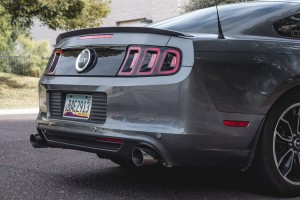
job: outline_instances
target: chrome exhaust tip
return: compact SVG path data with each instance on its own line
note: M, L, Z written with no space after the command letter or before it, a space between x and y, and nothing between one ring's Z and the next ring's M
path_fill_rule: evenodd
M132 154L132 160L135 165L139 167L144 166L154 165L154 164L158 163L158 156L156 152L150 149L136 147L136 148L133 149Z
M45 148L49 147L49 146L45 140L38 134L32 134L30 135L30 139L31 145L35 148Z

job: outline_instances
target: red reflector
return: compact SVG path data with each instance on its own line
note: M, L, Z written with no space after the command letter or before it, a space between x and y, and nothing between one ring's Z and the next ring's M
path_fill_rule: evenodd
M251 122L243 121L236 121L224 120L224 124L225 126L236 127L248 127L250 123Z
M109 38L113 38L113 35L91 35L89 36L82 36L79 38L80 40L93 39L102 39Z
M123 143L123 140L119 139L111 138L97 138L97 141L107 142L114 143Z

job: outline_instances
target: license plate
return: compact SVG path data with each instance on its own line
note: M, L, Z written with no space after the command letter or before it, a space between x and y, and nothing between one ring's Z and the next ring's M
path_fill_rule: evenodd
M88 120L90 116L91 109L92 103L92 96L90 95L69 94L67 94L63 113L63 117L77 119L83 119Z

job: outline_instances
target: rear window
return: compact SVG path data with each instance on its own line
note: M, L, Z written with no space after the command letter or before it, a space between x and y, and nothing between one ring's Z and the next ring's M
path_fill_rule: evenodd
M285 37L296 38L300 38L300 13L298 13L298 14L290 16L286 18L280 20L274 23L274 28L278 35Z
M219 13L222 25L223 31L226 32L240 25L243 25L248 22L273 12L284 8L291 5L289 3L283 2L270 3L266 2L255 3L242 3L229 5L225 5L219 6ZM200 33L217 34L218 30L217 25L216 7L211 7L192 12L178 17L173 18L150 25L150 27L171 30L181 32L196 33Z

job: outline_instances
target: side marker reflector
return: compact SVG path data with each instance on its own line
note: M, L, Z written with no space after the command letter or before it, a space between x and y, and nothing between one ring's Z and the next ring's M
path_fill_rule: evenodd
M251 122L245 121L236 121L228 120L224 120L224 124L225 126L234 127L248 127L250 123Z
M114 138L107 138L101 137L103 138L97 138L97 141L105 142L114 143L121 143L119 144L123 143L123 140Z

